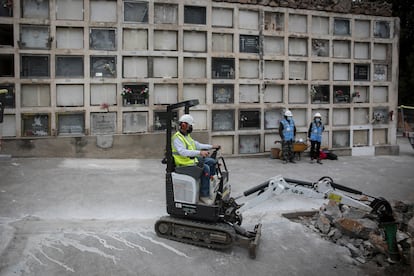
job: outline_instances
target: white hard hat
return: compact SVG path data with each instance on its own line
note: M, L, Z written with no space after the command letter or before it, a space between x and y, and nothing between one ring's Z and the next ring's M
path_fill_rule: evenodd
M286 110L284 114L284 116L290 117L293 116L291 111L290 110Z
M321 114L318 112L314 114L314 118L317 117L321 118Z
M183 122L189 124L189 125L193 125L194 121L193 117L192 116L188 114L185 114L180 117L179 122Z

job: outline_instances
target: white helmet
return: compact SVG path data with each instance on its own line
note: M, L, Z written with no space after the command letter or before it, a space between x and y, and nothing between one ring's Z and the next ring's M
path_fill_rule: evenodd
M318 117L321 118L321 114L318 112L314 114L314 118Z
M284 116L291 117L293 116L291 111L290 110L286 110L284 114Z
M180 124L181 122L186 123L190 125L193 125L194 121L193 117L192 116L188 114L185 114L181 116L179 120Z

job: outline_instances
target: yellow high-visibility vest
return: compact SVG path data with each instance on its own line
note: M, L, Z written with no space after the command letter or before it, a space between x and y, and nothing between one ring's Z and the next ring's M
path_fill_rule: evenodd
M188 150L196 150L196 146L194 141L190 135L185 136L180 132L178 131L173 135L172 140L172 152L173 156L176 166L191 166L196 164L197 162L197 158L191 158L186 156L182 156L178 153L176 147L175 149L174 143L175 139L180 139Z

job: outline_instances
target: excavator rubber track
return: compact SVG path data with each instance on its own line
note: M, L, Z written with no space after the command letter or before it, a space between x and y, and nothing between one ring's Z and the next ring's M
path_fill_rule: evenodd
M248 249L250 258L255 259L256 257L256 249L259 244L261 233L261 224L257 224L254 229L254 231L247 231L243 228L241 226L222 222L212 223L181 219L168 216L163 216L155 224L155 231L159 237L193 245L215 249L227 249L235 245L239 245Z
M234 228L230 225L226 223L211 223L181 219L168 216L163 216L155 224L155 231L159 237L160 237L188 244L216 249L226 249L233 246L236 236Z

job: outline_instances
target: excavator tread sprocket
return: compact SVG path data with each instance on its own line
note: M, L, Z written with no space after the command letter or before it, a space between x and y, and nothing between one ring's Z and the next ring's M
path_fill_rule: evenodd
M159 237L203 247L218 249L224 249L233 247L236 235L234 228L230 225L226 223L212 223L175 218L168 216L163 216L155 224L155 231Z

